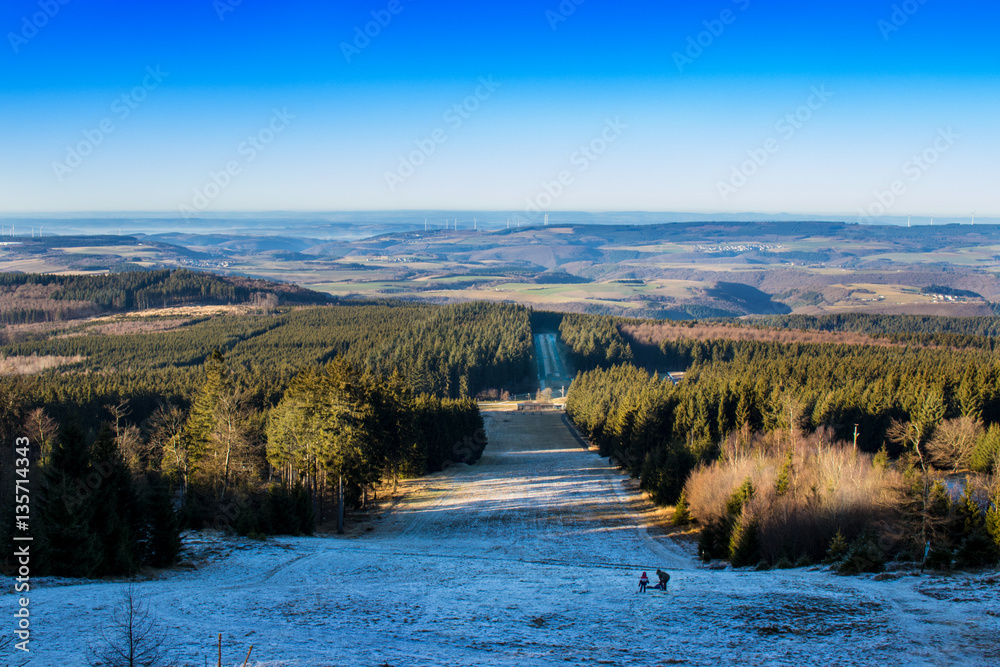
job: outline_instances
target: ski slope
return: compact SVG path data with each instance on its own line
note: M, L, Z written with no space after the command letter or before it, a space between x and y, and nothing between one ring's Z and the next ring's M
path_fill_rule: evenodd
M187 549L205 562L196 570L172 570L139 585L174 637L181 664L214 664L215 633L224 633L227 665L239 665L252 643L257 665L511 665L801 665L984 665L1000 663L1000 598L997 574L907 576L888 582L801 569L763 572L707 569L682 548L645 526L651 511L605 460L586 450L558 413L523 414L485 413L490 443L480 462L407 483L409 493L369 531L346 537L282 538L261 542L215 536L188 536ZM121 584L52 580L32 592L34 665L85 665L83 648L110 613L109 601ZM669 592L636 593L639 574L659 567L672 573Z

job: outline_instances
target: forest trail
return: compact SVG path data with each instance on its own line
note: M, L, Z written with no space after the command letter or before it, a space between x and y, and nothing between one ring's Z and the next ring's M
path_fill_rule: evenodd
M970 575L909 577L883 582L802 569L763 572L709 570L679 545L646 526L651 510L607 461L583 447L560 413L485 413L489 444L480 462L405 483L407 495L368 532L353 537L279 538L262 543L219 537L224 553L196 572L172 572L139 586L176 637L185 638L181 656L199 665L219 631L229 647L255 645L254 655L264 665L603 665L720 664L985 665L1000 662L997 577ZM45 587L34 594L41 664L83 665L82 641L110 612L110 598L119 585L101 582ZM660 567L672 573L669 592L636 593L639 573Z

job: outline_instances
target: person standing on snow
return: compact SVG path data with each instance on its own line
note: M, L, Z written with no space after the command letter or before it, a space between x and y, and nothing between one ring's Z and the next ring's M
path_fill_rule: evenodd
M645 592L649 581L649 579L646 572L644 571L641 576L639 582L639 592Z

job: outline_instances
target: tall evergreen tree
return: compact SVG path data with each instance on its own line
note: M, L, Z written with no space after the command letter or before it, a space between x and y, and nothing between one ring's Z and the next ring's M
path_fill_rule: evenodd
M143 496L143 516L145 520L145 540L144 559L147 564L156 567L166 567L176 561L181 545L179 522L174 508L169 485L165 479L155 474L147 476L145 492Z
M100 536L93 529L94 516L98 511L109 512L113 508L99 508L93 501L94 487L102 477L92 466L90 451L83 432L74 424L63 429L59 437L58 444L44 473L44 492L39 514L39 548L41 570L58 576L91 577L101 570L104 551Z
M141 567L143 557L141 540L144 534L139 498L128 470L117 447L112 429L106 423L100 431L93 447L92 456L94 467L100 473L102 480L95 492L92 501L96 509L92 516L92 529L99 538L103 553L97 575L133 574Z

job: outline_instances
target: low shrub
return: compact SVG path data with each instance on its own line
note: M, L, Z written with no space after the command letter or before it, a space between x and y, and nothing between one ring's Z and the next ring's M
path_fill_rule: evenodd
M866 532L853 542L837 569L838 573L845 574L875 573L883 571L885 564L885 555L873 536Z

